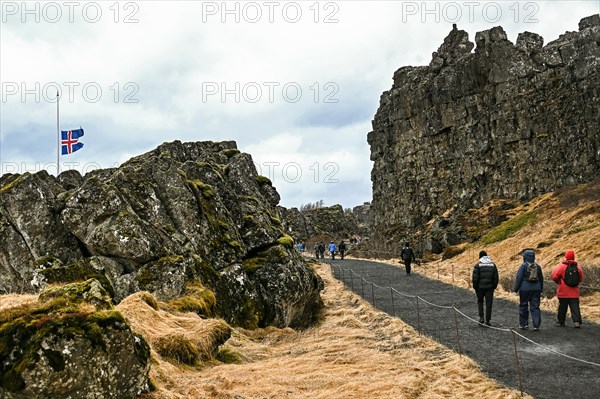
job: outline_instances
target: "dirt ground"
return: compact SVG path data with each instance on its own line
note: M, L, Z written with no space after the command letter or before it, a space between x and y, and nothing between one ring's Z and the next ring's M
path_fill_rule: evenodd
M518 305L513 301L495 297L492 319L492 328L482 327L453 310L438 305L454 307L472 319L478 320L476 297L473 291L424 277L417 265L408 277L403 269L378 262L358 260L345 260L333 262L335 276L378 308L391 315L395 315L422 333L455 350L460 351L476 361L486 374L509 387L518 389L521 384L525 392L537 398L563 398L567 392L575 398L600 398L600 325L584 320L582 328L576 330L568 317L566 327L558 327L554 325L555 312L543 311L541 328L539 332L518 330ZM517 348L521 375L516 371L515 344ZM506 330L514 328L522 337ZM423 299L416 301L415 294Z

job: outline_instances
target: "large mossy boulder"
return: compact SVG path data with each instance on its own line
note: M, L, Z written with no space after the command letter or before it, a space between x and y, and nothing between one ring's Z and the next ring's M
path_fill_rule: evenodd
M251 156L240 152L234 142L205 142L185 143L177 142L163 144L154 150L130 160L118 168L94 171L82 177L72 171L55 178L45 173L30 175L8 175L0 179L0 205L27 200L35 209L36 218L30 218L24 206L0 207L0 230L9 238L0 250L0 292L40 290L52 283L63 283L93 278L99 281L117 303L134 292L149 291L159 300L170 301L186 294L186 287L195 281L212 291L216 299L215 312L228 322L246 327L273 325L280 327L310 325L316 318L321 303L319 295L321 284L318 277L293 248L293 239L285 235L278 207L279 195L268 179L258 176Z
M96 279L57 287L53 287L41 293L37 302L3 310L0 314L0 397L9 399L16 398L133 398L151 389L148 375L150 364L150 348L143 338L133 333L121 313L114 309L108 293Z

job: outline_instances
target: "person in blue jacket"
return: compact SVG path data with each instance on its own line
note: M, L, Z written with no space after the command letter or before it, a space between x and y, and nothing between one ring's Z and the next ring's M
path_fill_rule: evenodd
M520 298L519 311L519 328L523 330L528 329L529 313L531 313L532 322L534 331L538 331L541 324L541 316L540 307L541 295L543 288L543 275L541 267L535 261L535 254L533 250L527 248L523 254L524 261L519 268L517 274L513 291L519 294Z
M331 241L328 247L329 253L330 251L331 259L334 260L335 258L335 253L337 249L337 248L336 244L332 241Z

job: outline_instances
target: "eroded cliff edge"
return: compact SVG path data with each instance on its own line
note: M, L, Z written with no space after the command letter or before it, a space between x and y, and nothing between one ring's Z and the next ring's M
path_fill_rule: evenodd
M522 32L514 45L500 26L476 34L475 44L469 41L467 32L453 28L427 66L401 68L395 72L393 87L382 95L368 140L371 148L373 195L372 209L375 229L383 240L410 236L436 218L454 219L469 208L481 206L491 199L502 198L523 201L564 186L595 180L600 173L600 14L581 19L578 31L566 33L544 46L542 37L534 33ZM452 244L464 238L459 227L450 234L443 234L424 244L426 250Z

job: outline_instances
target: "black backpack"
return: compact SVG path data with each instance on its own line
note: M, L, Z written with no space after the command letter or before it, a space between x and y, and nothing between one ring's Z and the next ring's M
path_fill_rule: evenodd
M532 282L537 282L539 279L540 266L536 263L527 263L526 274L527 272L526 277L527 281Z
M563 280L565 284L571 287L576 287L579 285L580 281L580 277L578 268L576 264L571 263L567 265L564 275Z

